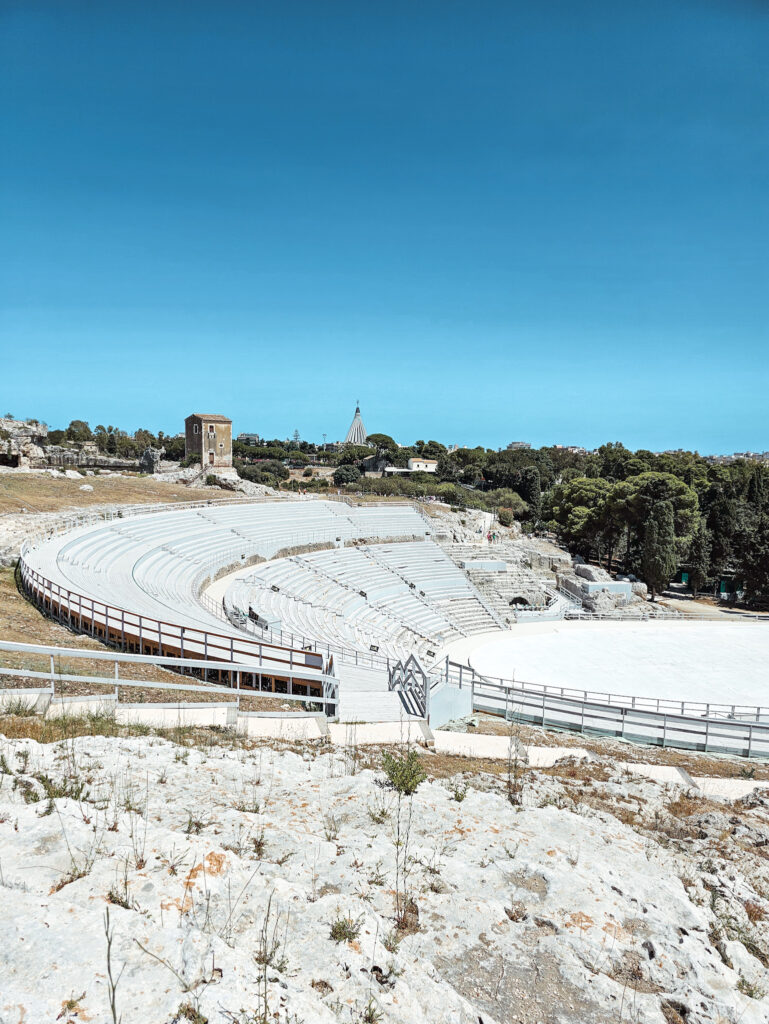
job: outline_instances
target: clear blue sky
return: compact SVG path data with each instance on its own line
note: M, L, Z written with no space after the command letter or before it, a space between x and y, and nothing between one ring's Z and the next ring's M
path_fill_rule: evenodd
M309 2L0 0L0 406L60 426L71 418L175 432L191 410L229 413L237 430L332 440L344 435L359 397L366 426L408 442L420 438L499 447L513 439L593 445L609 439L651 448L692 447L704 452L769 448L769 74L769 7L759 0L483 2Z

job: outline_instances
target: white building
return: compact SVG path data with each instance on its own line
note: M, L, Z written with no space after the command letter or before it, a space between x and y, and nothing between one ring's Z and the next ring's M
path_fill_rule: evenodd
M438 461L416 457L418 458L410 458L408 461L408 469L412 472L421 472L436 473Z

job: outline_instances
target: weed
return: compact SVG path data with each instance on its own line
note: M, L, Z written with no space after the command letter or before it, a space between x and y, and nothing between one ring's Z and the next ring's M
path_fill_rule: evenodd
M756 983L748 981L744 976L741 976L737 984L737 989L743 994L755 1000L762 1000L767 992Z
M367 880L369 885L382 886L385 884L386 876L382 869L382 862L378 860L374 868L369 873Z
M370 997L359 1019L361 1024L379 1024L383 1019L383 1014L372 997Z
M331 811L323 813L324 836L327 841L334 841L338 838L339 832L339 822L338 820Z
M212 822L207 822L194 816L193 812L188 812L188 820L183 831L188 835L199 835Z
M375 799L373 804L369 804L367 809L369 817L374 824L382 824L390 817L390 804L385 793L375 794Z
M23 717L31 717L36 715L35 701L29 702L20 697L9 700L3 708L3 713L10 716Z
M188 1002L180 1005L175 1016L174 1024L181 1024L184 1020L190 1024L208 1024L208 1018L201 1013L193 1004Z
M349 916L335 919L331 924L330 929L330 938L336 943L349 942L357 938L361 928L362 920L360 919L354 920Z
M286 971L288 962L285 954L289 919L287 914L281 936L282 913L277 913L273 919L272 912L273 891L269 896L267 906L260 931L257 948L254 958L255 962L263 968L271 967L281 973Z
M266 850L266 841L264 828L261 828L257 835L251 837L251 841L253 848L253 853L257 858L262 859Z
M463 802L467 795L469 787L467 782L462 781L460 782L454 782L451 788L452 798L459 803Z
M117 989L125 969L125 962L116 979L113 974L112 963L112 946L114 935L114 929L110 927L110 917L109 908L105 908L104 927L106 942L106 950L108 991L110 1008L113 1024L119 1024L122 1020L122 1015L118 1017L116 999Z

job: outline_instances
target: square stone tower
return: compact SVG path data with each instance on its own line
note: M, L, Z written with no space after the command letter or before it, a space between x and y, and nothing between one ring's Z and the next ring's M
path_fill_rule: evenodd
M195 455L199 459L202 469L226 469L232 467L232 421L227 417L217 414L197 414L193 413L185 419L185 456Z

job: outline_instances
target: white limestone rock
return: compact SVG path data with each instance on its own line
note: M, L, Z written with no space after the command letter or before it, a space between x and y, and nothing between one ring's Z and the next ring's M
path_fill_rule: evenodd
M110 1023L104 914L108 906L114 933L112 963L122 1024L176 1022L185 1003L197 1008L210 1024L258 1020L261 1007L260 942L266 913L270 913L266 994L271 1021L360 1022L368 1004L393 1024L531 1024L540 1020L565 1024L665 1024L664 1001L684 1007L688 1023L765 1024L768 1003L737 991L739 975L766 989L769 971L737 941L726 943L731 969L711 944L715 917L697 865L702 858L653 841L588 803L559 808L565 790L557 780L543 775L528 783L523 807L511 807L497 778L474 776L461 803L444 782L426 783L401 805L401 842L410 810L409 885L417 905L419 930L391 944L396 864L397 801L370 770L351 775L349 754L208 748L189 751L157 738L94 737L49 746L0 740L0 918L0 1023L66 1020ZM669 791L618 773L603 789L622 806L664 807ZM752 889L732 862L720 869L711 856L709 885L728 888L730 913L737 916ZM329 926L348 916L358 934L349 941L333 942ZM34 792L67 785L71 795L28 802ZM71 998L79 1009L60 1016Z

